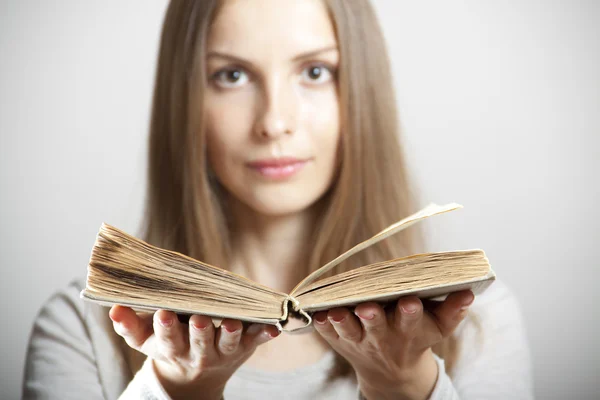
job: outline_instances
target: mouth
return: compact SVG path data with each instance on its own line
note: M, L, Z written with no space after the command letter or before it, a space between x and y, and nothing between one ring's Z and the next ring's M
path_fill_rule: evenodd
M300 159L292 157L286 157L284 158L278 158L257 160L249 162L246 165L251 169L263 176L267 178L276 179L283 179L288 178L298 173L311 159Z

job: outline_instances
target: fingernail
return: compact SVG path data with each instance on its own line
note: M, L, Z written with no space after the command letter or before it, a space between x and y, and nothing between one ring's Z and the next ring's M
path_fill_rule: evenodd
M173 320L171 319L159 319L159 323L164 327L169 327L173 324Z
M231 329L233 328L229 328L225 325L222 325L223 328L229 333L233 333L237 331L239 330L235 328Z
M195 322L193 323L192 324L193 328L197 330L202 331L206 330L208 328L209 324L203 325L201 323Z
M255 335L259 333L262 329L262 325L260 324L253 324L249 326L246 332L246 334L251 335Z
M372 320L374 318L375 314L373 313L369 313L365 315L361 315L357 313L355 313L360 319L365 320Z
M267 332L267 336L272 339L277 337L277 335L278 337L280 333L278 330L277 332L273 334L274 333Z
M345 316L339 317L341 316L336 317L332 316L328 318L331 320L329 321L336 323L340 323L344 321L345 320Z
M314 319L316 323L321 324L319 325L325 324L327 320L327 316L324 314L319 314L321 315L316 315Z
M401 311L404 313L409 314L415 314L418 308L416 305L412 304L408 304L401 307Z

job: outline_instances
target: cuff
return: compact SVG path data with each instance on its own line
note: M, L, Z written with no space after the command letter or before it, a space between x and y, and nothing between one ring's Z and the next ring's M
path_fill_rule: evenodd
M446 373L444 360L442 359L434 353L433 354L434 358L438 366L438 377L433 390L428 400L460 400L457 394L450 378ZM367 400L364 396L359 390L357 396L357 400Z
M119 398L119 400L137 399L150 400L172 400L160 383L156 375L153 363L151 358L147 357L141 369L136 374L123 393Z
M459 400L458 396L452 382L450 378L447 374L445 370L445 361L434 353L433 354L434 358L438 366L438 377L436 383L432 392L428 400Z

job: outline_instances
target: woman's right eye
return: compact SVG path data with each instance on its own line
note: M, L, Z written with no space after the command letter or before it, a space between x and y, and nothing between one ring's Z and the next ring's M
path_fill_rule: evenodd
M241 69L237 68L230 69L225 69L218 71L212 76L212 80L219 86L225 88L236 88L242 86L248 82L249 78L247 73Z

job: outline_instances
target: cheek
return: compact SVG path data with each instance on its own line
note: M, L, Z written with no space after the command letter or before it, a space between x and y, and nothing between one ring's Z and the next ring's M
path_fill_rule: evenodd
M302 107L302 115L313 144L314 150L320 154L323 160L333 165L339 142L340 131L339 100L336 91L333 89L313 94L304 103Z
M316 91L309 91L301 97L300 110L300 114L303 124L314 137L314 140L336 142L340 131L340 109L338 96L335 87L331 87Z
M209 105L205 110L205 114L207 149L211 165L215 167L215 161L219 164L237 159L236 155L246 146L249 128L252 124L252 115L251 106L247 102L235 101L235 99L229 99L233 101L225 102L220 99L208 97L205 103Z

